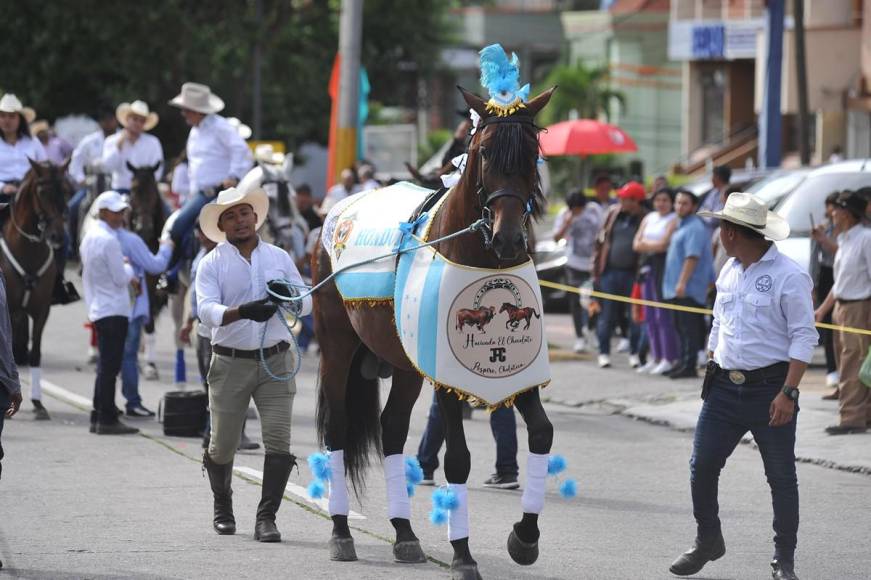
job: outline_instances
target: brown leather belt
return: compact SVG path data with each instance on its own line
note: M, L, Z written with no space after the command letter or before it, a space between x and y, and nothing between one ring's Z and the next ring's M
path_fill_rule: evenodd
M256 359L260 359L260 350L246 350L230 348L215 344L211 347L215 354L237 358ZM289 343L282 341L271 347L262 349L264 358L286 351L289 347Z
M871 300L871 296L868 297L859 299L839 299L841 298L836 299L837 302L841 304L859 303Z

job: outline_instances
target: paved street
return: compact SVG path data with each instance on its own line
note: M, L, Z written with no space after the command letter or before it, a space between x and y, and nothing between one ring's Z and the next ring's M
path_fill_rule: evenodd
M234 503L239 530L236 536L220 537L211 530L211 496L201 471L199 439L164 437L157 421L136 421L142 436L100 437L88 434L86 403L92 392L93 368L83 363L85 352L84 309L81 303L53 310L46 333L43 377L53 385L46 403L54 420L44 423L33 422L28 402L3 433L6 457L0 497L0 577L47 578L447 578L451 552L444 530L428 521L432 488L419 488L413 503L413 523L431 562L406 567L392 563L383 478L374 468L362 502L351 506L361 517L352 520L360 562L330 563L325 549L331 526L324 512L305 497L304 488L311 479L306 466L293 475L277 521L283 535L282 544L260 544L252 539L263 451L238 455ZM568 457L568 475L578 480L578 498L562 499L551 481L542 518L541 557L534 566L522 569L511 562L504 545L511 525L520 515L520 492L487 490L480 485L493 469L494 449L486 414L477 410L465 427L474 459L470 481L471 546L484 578L667 578L670 561L690 545L694 534L687 470L692 438L670 404L681 404L683 416L691 418L695 382L639 377L617 356L614 369L602 371L590 359L554 362L554 383L544 392L556 431L554 451ZM803 506L796 570L803 579L859 579L869 577L871 554L867 547L871 501L871 475L844 470L871 461L871 434L811 445L807 453L833 457L840 470L803 462L798 469ZM749 445L741 445L730 460L721 482L721 506L728 554L696 577L711 579L767 579L771 553L770 498L758 453ZM316 450L314 427L316 357L305 357L294 408L293 451L302 458ZM158 322L161 381L141 383L146 405L156 409L161 394L171 388L173 348L169 318ZM804 396L808 417L834 418L835 405L817 403L822 373L813 371ZM431 394L426 389L416 407L406 452L415 453ZM549 317L550 342L558 347L572 344L566 315ZM259 438L259 422L249 420L249 433ZM193 353L187 355L189 375L196 375ZM521 475L525 462L525 445L521 428ZM801 431L799 447L812 436ZM642 422L620 414L631 410Z

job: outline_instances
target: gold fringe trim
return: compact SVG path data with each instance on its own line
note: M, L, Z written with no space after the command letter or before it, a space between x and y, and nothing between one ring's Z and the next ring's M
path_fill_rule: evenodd
M471 405L477 407L484 407L488 412L492 412L502 407L508 408L513 407L517 396L537 388L545 388L550 384L550 380L540 384L527 387L518 391L496 403L492 404L478 397L460 389L435 381L426 375L421 373L423 377L433 383L434 388L438 390L444 390L445 392L452 393L460 400L466 401Z
M393 299L381 299L359 298L353 298L349 299L343 298L343 301L346 308L353 309L384 307L388 307L392 308L394 303Z
M511 115L522 109L526 108L526 105L518 96L513 102L507 105L502 105L495 102L495 100L491 99L487 102L486 107L487 113L494 114L499 117L506 117Z

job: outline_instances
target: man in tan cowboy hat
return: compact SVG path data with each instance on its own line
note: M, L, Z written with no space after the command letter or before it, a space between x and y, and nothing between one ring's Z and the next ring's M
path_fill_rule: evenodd
M695 575L707 562L719 559L726 553L718 512L718 479L723 466L746 432L751 432L760 450L773 500L775 543L772 577L776 580L795 580L794 559L799 519L799 503L794 449L795 445L798 387L819 339L814 323L810 276L803 268L779 252L772 242L789 237L789 224L778 215L769 211L762 200L748 193L734 192L728 197L722 212L699 211L699 216L721 219L720 235L724 250L731 257L719 274L709 345L709 361L701 395L705 401L696 426L693 453L690 465L693 511L697 524L696 544L673 563L669 571L679 576Z
M276 376L285 375L294 365L288 349L292 338L285 324L275 316L277 308L267 295L267 283L272 287L279 280L300 288L305 284L287 252L261 240L256 232L266 219L269 203L265 192L258 188L245 192L231 188L220 193L215 202L206 205L199 214L200 227L204 235L219 245L199 262L196 279L197 311L201 323L210 328L213 356L208 374L211 427L210 443L203 457L214 496L214 528L218 534L234 534L236 529L231 497L232 464L251 398L260 412L265 453L262 498L258 507L254 538L264 542L278 542L281 537L274 523L290 471L297 459L290 453L290 434L292 403L296 388L294 380L277 380L265 372L264 365ZM311 299L307 296L302 302L295 302L297 315L303 316L311 312ZM284 286L279 290L284 296L292 290Z
M107 137L103 146L102 161L106 170L112 173L112 189L121 193L130 193L132 174L130 167L158 166L155 172L155 179L159 180L162 174L163 150L159 140L148 132L158 124L159 118L157 114L149 110L148 104L141 100L136 100L131 103L121 103L116 109L116 117L123 130Z
M55 134L49 122L45 120L37 120L30 125L31 135L40 141L43 146L49 161L54 164L60 166L64 164L71 155L73 151L73 147L65 140Z
M224 102L212 93L208 86L197 83L188 82L183 85L180 93L168 103L181 109L181 114L191 128L186 146L189 181L189 196L176 218L171 229L171 235L178 249L182 240L191 230L202 207L214 199L218 191L235 186L252 166L251 152L237 130L223 117L216 114L224 109Z

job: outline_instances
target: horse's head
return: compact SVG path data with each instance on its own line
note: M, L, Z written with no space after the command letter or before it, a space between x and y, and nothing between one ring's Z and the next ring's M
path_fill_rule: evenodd
M527 252L527 223L530 216L538 217L543 207L543 196L541 192L537 165L539 156L538 128L534 121L535 116L550 100L554 87L537 96L516 111L508 115L491 114L484 99L460 88L467 105L480 116L480 122L469 146L464 178L476 193L478 206L484 219L489 222L490 236L487 242L501 261L514 261L524 258Z
M506 302L501 305L499 312L500 313L511 310L512 305Z
M161 224L155 223L155 215L162 215L163 208L160 199L160 195L155 175L162 162L158 162L151 166L135 166L127 162L127 169L132 173L130 202L131 208L131 229L148 242L157 238L158 230Z
M67 209L67 203L74 193L66 173L69 164L69 160L61 166L56 166L48 162L37 162L30 160L31 168L21 186L19 198L29 200L35 220L39 240L47 242L56 250L60 249L64 246Z

